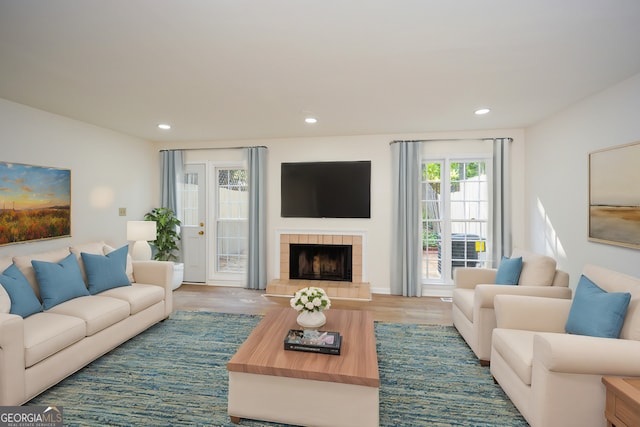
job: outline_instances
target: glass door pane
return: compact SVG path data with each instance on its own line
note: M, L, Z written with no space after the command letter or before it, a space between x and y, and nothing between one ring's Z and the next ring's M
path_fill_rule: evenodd
M248 227L248 195L247 172L243 169L237 169L217 168L216 244L215 271L219 273L242 273L246 271Z

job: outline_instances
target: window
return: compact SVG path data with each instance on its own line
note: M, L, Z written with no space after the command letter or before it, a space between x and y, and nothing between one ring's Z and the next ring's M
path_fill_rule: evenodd
M196 226L200 220L199 215L199 197L198 199L199 173L187 172L184 175L184 179L181 196L182 200L182 225L189 226Z
M488 159L446 159L424 160L422 166L422 195L421 199L422 215L422 247L423 251L422 270L423 283L444 284L451 284L453 271L457 266L485 267L486 260L492 258L486 256L489 221L489 186L487 170Z
M242 273L246 271L247 256L248 222L248 194L247 171L244 169L216 168L216 201L215 205L216 219L216 246L215 269L216 273Z

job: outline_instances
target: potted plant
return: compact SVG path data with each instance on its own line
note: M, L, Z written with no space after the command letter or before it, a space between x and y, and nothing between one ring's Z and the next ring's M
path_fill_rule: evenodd
M145 221L156 221L156 240L150 242L154 248L154 259L161 261L174 261L174 278L173 289L177 289L181 285L184 274L184 264L175 262L179 259L179 249L178 242L181 238L178 232L178 228L181 224L174 211L168 208L161 207L153 209L144 216Z

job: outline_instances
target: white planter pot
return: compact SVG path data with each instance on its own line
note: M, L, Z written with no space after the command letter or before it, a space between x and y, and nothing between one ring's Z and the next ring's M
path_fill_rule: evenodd
M304 329L316 329L322 326L326 323L326 318L325 314L321 311L312 311L314 312L306 311L301 311L297 318L297 323Z
M178 289L181 285L183 281L184 275L184 264L182 263L174 263L173 282L172 290Z

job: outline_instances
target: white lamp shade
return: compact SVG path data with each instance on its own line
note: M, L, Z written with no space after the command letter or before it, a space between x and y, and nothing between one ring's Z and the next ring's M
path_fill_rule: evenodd
M127 221L127 240L132 241L151 241L156 240L156 221Z

